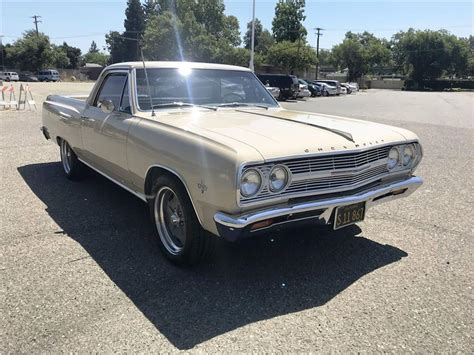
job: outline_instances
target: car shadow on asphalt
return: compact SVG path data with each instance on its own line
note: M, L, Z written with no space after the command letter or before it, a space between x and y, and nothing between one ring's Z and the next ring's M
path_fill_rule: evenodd
M46 206L46 211L62 229L65 237L77 241L110 278L169 341L179 349L189 349L212 338L246 325L263 320L324 305L363 276L408 255L403 251L390 245L383 245L360 236L361 231L356 225L337 231L306 229L269 235L237 243L218 242L216 260L192 269L177 268L166 261L160 253L155 239L146 204L101 176L92 172L81 182L71 182L64 177L59 162L27 165L17 169L29 187Z

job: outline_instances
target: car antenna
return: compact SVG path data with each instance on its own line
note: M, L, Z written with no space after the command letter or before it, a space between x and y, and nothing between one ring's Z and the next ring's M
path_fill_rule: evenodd
M143 51L141 47L140 49L141 57L145 74L146 81L147 87L151 108L151 116L154 117L155 115L153 102L152 97L151 87L150 85L147 71L143 54Z

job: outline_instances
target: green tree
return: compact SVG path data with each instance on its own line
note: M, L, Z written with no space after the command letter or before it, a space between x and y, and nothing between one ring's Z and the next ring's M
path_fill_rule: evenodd
M71 64L66 52L62 47L52 45L52 57L51 64L56 68L70 68L70 64Z
M446 37L445 37L449 54L448 65L446 69L447 74L452 77L454 76L461 77L467 76L469 71L469 59L472 54L470 47L470 44L468 39L459 38L446 32Z
M125 41L122 34L117 31L110 31L106 36L106 44L109 54L110 52L109 60L109 64L117 63L125 61L126 55L126 50Z
M21 70L35 72L53 64L53 51L49 39L49 37L42 33L37 34L33 29L24 33L23 37L14 42L12 46L6 48L6 52L8 60Z
M275 16L272 22L272 30L274 38L277 42L286 41L294 42L306 38L307 32L302 23L307 18L304 14L305 0L279 0L276 5L275 10Z
M373 34L366 32L358 34L347 32L342 43L333 47L331 58L332 62L340 69L348 68L348 79L352 81L358 79L364 75L370 73L375 73L390 62L390 50L386 41L376 38Z
M264 29L260 35L257 46L255 47L255 51L260 54L265 55L270 47L275 44L275 41L272 35L268 30Z
M241 42L240 28L238 19L234 16L226 16L224 19L223 37L228 44L235 47L240 46Z
M180 58L182 51L182 42L180 41L183 25L179 19L170 11L164 11L159 15L153 16L150 18L145 30L144 37L144 54L147 59L152 60L183 60L186 58Z
M240 57L244 56L242 52L235 52L234 48L241 43L238 20L233 16L225 16L223 0L201 0L197 2L186 0L159 0L160 13L151 16L147 23L144 35L144 54L147 59L162 60L184 60L218 62L231 58L228 53L235 53Z
M98 53L99 51L99 50L95 41L92 41L90 47L88 51L88 53Z
M160 6L157 0L146 0L143 5L143 9L145 17L145 25L151 17L158 14L160 10Z
M268 49L267 59L270 64L280 67L288 73L290 73L296 70L305 70L317 63L316 52L309 45L297 43L299 42L282 41L275 44Z
M260 20L257 18L255 18L255 27L254 32L255 36L254 39L254 43L255 47L258 45L260 37L263 31L263 27ZM247 30L244 36L244 47L248 49L252 48L251 47L252 26L252 21L247 22Z
M331 50L321 49L320 48L319 54L319 58L318 58L320 67L321 66L328 66L333 64L333 58Z
M145 29L145 15L143 7L140 0L127 0L127 7L125 13L126 17L124 23L125 31L122 36L127 39L122 41L124 48L122 51L123 56L122 61L133 61L140 60L140 41Z
M80 49L72 46L69 46L66 42L62 42L64 43L60 46L58 48L62 50L66 55L69 61L69 65L65 68L72 69L76 69L80 67L82 59L82 54Z
M443 30L435 31L426 30L424 31L409 29L408 31L395 34L392 39L392 49L394 59L398 66L414 80L420 86L424 79L436 79L440 77L444 74L461 76L467 74L468 70L470 50L467 41L463 41Z
M84 55L84 61L85 63L89 63L98 64L102 66L106 66L108 63L109 57L107 54L99 52L88 52L88 53Z
M255 33L254 44L256 53L266 54L268 50L275 42L275 41L272 35L268 30L264 29L259 19L255 18ZM251 47L252 20L247 23L247 30L244 36L244 45L246 49L250 49Z

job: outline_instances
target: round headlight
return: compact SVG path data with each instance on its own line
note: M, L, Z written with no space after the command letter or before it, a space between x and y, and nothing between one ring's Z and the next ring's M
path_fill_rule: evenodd
M259 190L262 184L262 180L261 176L257 170L253 169L249 169L242 175L240 187L241 194L245 197L249 197L255 195Z
M388 169L392 169L396 167L399 161L399 152L397 148L396 147L392 147L389 153L388 161L387 165Z
M413 145L405 145L403 149L403 153L402 162L404 166L406 166L412 163L413 159L414 159L415 153Z
M288 182L289 176L287 169L284 166L278 165L274 167L273 167L269 175L269 188L271 192L279 192L283 190L286 186Z

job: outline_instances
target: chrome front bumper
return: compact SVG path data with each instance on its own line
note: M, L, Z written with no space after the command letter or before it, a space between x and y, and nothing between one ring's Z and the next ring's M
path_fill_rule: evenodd
M220 236L232 241L249 236L256 232L267 229L298 222L312 220L318 222L318 224L329 224L335 208L342 206L349 205L361 202L366 202L366 210L377 204L408 196L416 190L423 182L422 178L413 176L405 180L389 183L350 195L339 197L323 199L319 200L266 208L266 209L253 211L239 215L231 215L219 212L214 215L214 219ZM253 224L267 220L277 220L268 227L252 229Z

